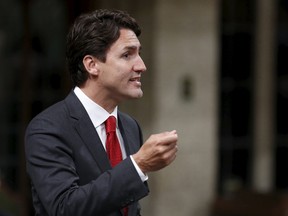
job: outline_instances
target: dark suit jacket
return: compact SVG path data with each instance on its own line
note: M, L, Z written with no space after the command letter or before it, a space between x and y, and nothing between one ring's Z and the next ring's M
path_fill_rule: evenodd
M34 118L30 123L27 129L25 139L25 148L27 164L27 172L31 179L33 204L37 215L46 216L58 215L73 216L120 216L122 207L129 205L129 216L133 216L140 215L138 200L148 195L148 189L147 184L142 182L129 156L112 169L100 139L86 111L72 90L66 99L50 107ZM124 113L118 112L119 127L122 134L127 155L131 155L138 151L142 143L142 136L140 128L136 121Z

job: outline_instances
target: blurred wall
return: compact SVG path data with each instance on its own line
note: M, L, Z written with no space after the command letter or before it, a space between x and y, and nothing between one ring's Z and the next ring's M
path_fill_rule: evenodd
M213 198L216 178L215 173L215 155L217 144L216 130L217 124L217 18L217 1L209 0L196 0L192 1L184 0L159 0L156 6L155 47L155 78L154 82L156 103L155 107L154 132L176 129L179 135L179 151L176 161L169 167L151 176L153 210L152 214L148 213L145 215L165 216L170 215L185 216L190 215L201 216L208 215L209 205Z

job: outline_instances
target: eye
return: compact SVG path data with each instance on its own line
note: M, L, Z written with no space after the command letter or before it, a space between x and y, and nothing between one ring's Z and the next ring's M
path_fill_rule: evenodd
M121 57L121 58L125 59L129 59L130 55L130 53L128 52L126 52L122 54Z
M128 53L129 52L123 54L124 59L125 58L127 58L131 55Z
M134 48L127 49L126 52L125 50L121 56L122 58L127 60L137 57L139 54L140 56L140 51L137 49L133 47Z

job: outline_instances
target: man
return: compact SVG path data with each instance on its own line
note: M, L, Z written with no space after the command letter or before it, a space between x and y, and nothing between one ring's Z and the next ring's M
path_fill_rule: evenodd
M141 87L141 74L147 70L140 56L141 45L138 38L141 32L137 22L125 12L114 10L106 10L102 9L81 16L76 20L67 36L67 57L70 74L75 87L65 99L42 112L31 121L27 129L25 139L25 146L27 162L27 171L31 179L33 203L37 215L96 216L117 216L124 215L135 216L140 214L139 200L148 195L147 174L166 167L175 159L177 150L177 132L173 131L151 135L143 145L140 127L134 119L118 110L117 106L122 102L128 99L140 98L143 94ZM116 121L117 145L108 146L111 138L106 137L107 123L110 116ZM116 152L121 161L115 162L112 155Z

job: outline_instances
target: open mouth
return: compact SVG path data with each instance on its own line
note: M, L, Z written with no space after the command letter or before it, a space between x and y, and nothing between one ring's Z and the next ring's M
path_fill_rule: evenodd
M138 86L142 86L141 85L140 77L136 77L132 78L128 81L132 82Z
M135 77L133 78L132 78L128 81L136 82L140 82L140 77Z

